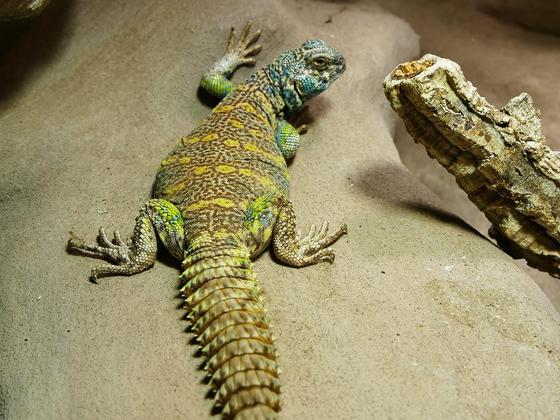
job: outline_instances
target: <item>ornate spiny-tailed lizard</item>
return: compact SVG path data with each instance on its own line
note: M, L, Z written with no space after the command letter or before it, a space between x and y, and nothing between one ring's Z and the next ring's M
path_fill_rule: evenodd
M89 245L72 233L68 248L93 254L113 262L93 268L91 276L94 281L100 276L131 275L147 269L155 262L158 236L169 252L182 263L184 285L182 290L192 329L207 361L206 366L216 393L217 404L226 418L275 418L280 407L277 357L263 300L252 269L251 259L263 252L271 241L276 258L291 266L300 267L323 261L334 262L334 253L328 247L347 231L344 224L331 234L327 233L328 226L325 222L319 232L313 227L305 238L298 235L293 206L288 199L289 177L286 160L292 157L299 145L299 131L283 118L299 111L306 100L326 90L345 70L345 58L321 40L308 40L300 47L282 53L276 61L260 70L235 88L228 79L239 66L255 64L253 56L260 51L260 45L255 45L261 32L251 35L248 23L238 39L233 28L225 54L203 77L200 85L210 93L223 99L193 132L182 138L171 154L162 161L153 188L153 196L140 211L131 239L125 242L116 231L112 241L108 239L103 229L99 230L98 245Z

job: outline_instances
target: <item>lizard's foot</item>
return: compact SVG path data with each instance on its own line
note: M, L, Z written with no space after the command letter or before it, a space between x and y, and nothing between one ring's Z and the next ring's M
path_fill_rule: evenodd
M97 239L99 245L89 244L87 243L72 232L70 232L70 238L68 242L68 249L71 250L83 251L94 256L98 257L117 263L127 262L130 260L129 253L129 246L125 243L123 241L118 231L114 231L114 239L110 242L104 230L101 226Z
M155 260L156 254L156 245L152 244L150 245L149 241L144 240L144 246L140 247L130 239L125 243L122 239L118 231L114 231L114 237L112 241L109 240L103 228L99 228L98 245L90 244L87 243L71 231L68 243L68 250L81 252L107 260L114 263L113 265L106 264L95 267L91 272L90 279L94 282L100 277L104 276L119 275L131 275L143 271L151 266Z
M254 34L251 35L251 28L252 24L249 20L245 25L239 38L237 38L237 34L235 29L232 26L229 39L225 54L222 60L227 62L228 67L232 67L231 71L242 65L247 65L252 66L256 64L256 60L253 56L259 53L262 48L260 44L255 44L260 37L261 31L257 30Z
M145 270L152 266L156 260L157 248L156 232L172 256L180 260L183 256L184 233L182 216L178 208L168 201L161 199L150 199L141 210L137 218L132 237L127 242L123 241L119 232L115 230L113 240L109 240L103 228L99 228L98 245L89 244L71 232L67 250L81 252L110 261L113 265L106 264L94 268L91 273L91 278L94 282L99 276L124 275L132 275Z
M201 80L200 85L204 90L216 97L222 99L234 89L233 83L228 79L235 71L239 67L243 65L253 66L257 62L254 57L261 49L261 45L255 44L260 36L260 29L251 35L251 23L247 22L238 39L235 29L232 27L226 50L223 56L213 64L207 72L203 76Z
M333 251L327 247L331 245L339 239L343 235L347 233L347 226L344 224L340 226L334 233L328 234L328 229L329 225L328 222L324 222L321 227L320 231L316 234L316 225L311 225L309 232L305 237L301 238L300 232L298 230L296 237L299 244L301 256L312 257L321 251L324 251L324 255L319 259L322 261L326 261L333 264L335 256Z
M280 212L274 228L273 247L275 255L283 262L292 266L300 267L317 263L323 261L333 263L335 258L334 251L328 247L338 240L341 236L347 233L347 228L345 224L340 226L334 233L328 234L328 223L324 222L318 233L315 225L312 225L308 234L302 238L300 233L295 230L295 216L292 205L289 201L285 201Z

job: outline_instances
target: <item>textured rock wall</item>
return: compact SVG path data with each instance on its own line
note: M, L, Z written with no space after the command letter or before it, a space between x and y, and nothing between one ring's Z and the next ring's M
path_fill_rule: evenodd
M499 18L509 20L517 23L526 28L534 31L560 34L560 5L557 1L543 0L474 0L474 3L482 10L490 13Z

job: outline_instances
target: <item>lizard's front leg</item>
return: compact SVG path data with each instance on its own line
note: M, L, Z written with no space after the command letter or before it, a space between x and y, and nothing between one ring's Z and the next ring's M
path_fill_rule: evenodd
M293 158L300 145L300 134L302 134L307 130L307 126L303 125L297 128L284 119L279 118L275 133L275 141L283 156L287 160Z
M90 274L93 281L102 276L123 275L132 275L148 269L154 264L157 253L157 234L172 256L180 260L183 258L184 236L183 221L180 211L170 202L160 199L150 199L137 216L132 238L125 242L123 241L118 231L115 231L113 241L108 239L103 228L99 229L98 245L88 244L70 231L71 236L68 242L68 249L82 252L105 259L114 263L113 265L106 264L95 267Z
M347 233L347 228L345 224L341 225L334 233L328 235L328 223L324 222L319 232L316 234L316 228L313 224L308 234L305 237L301 238L296 228L296 218L292 203L288 200L282 200L279 205L279 214L273 230L273 247L274 253L278 259L286 264L296 267L300 267L317 263L323 261L334 262L335 255L333 250L328 247L338 240L341 236Z
M232 91L234 87L233 83L228 79L235 71L239 67L243 65L248 65L253 66L256 62L255 58L250 56L256 55L261 49L261 44L252 45L260 38L260 29L251 35L251 24L249 21L245 26L239 39L237 39L235 29L231 29L229 41L224 55L212 65L210 69L203 75L200 84L202 88L211 94L221 99Z
M300 124L302 118L308 105L304 105L293 118L289 118L291 122L283 115L279 115L275 133L275 141L285 159L288 160L293 158L301 143L300 139L302 135L306 133L308 129L307 124Z

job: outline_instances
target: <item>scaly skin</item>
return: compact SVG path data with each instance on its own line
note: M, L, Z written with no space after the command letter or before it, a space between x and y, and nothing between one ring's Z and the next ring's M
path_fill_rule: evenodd
M273 250L279 260L291 266L300 267L323 261L334 262L334 252L328 247L347 231L344 224L328 235L326 222L317 234L314 226L303 239L297 231L292 203L288 200L289 178L285 161L293 156L299 145L299 131L284 119L300 110L304 101L324 91L346 69L343 56L319 40L308 41L298 48L284 52L278 59L235 88L227 78L241 65L256 62L251 56L261 49L256 43L260 33L251 36L249 23L238 40L233 29L225 55L202 77L201 86L223 100L194 131L182 139L172 153L162 161L153 189L153 197L141 210L131 239L124 243L117 231L112 243L100 229L99 245L89 245L72 233L68 247L92 253L115 262L92 269L92 280L109 275L131 275L151 267L155 261L158 235L173 256L182 261L184 286L182 290L192 329L208 361L206 366L216 393L216 403L225 418L275 419L280 408L278 370L275 348L263 300L253 272L251 260L263 252L272 240Z

